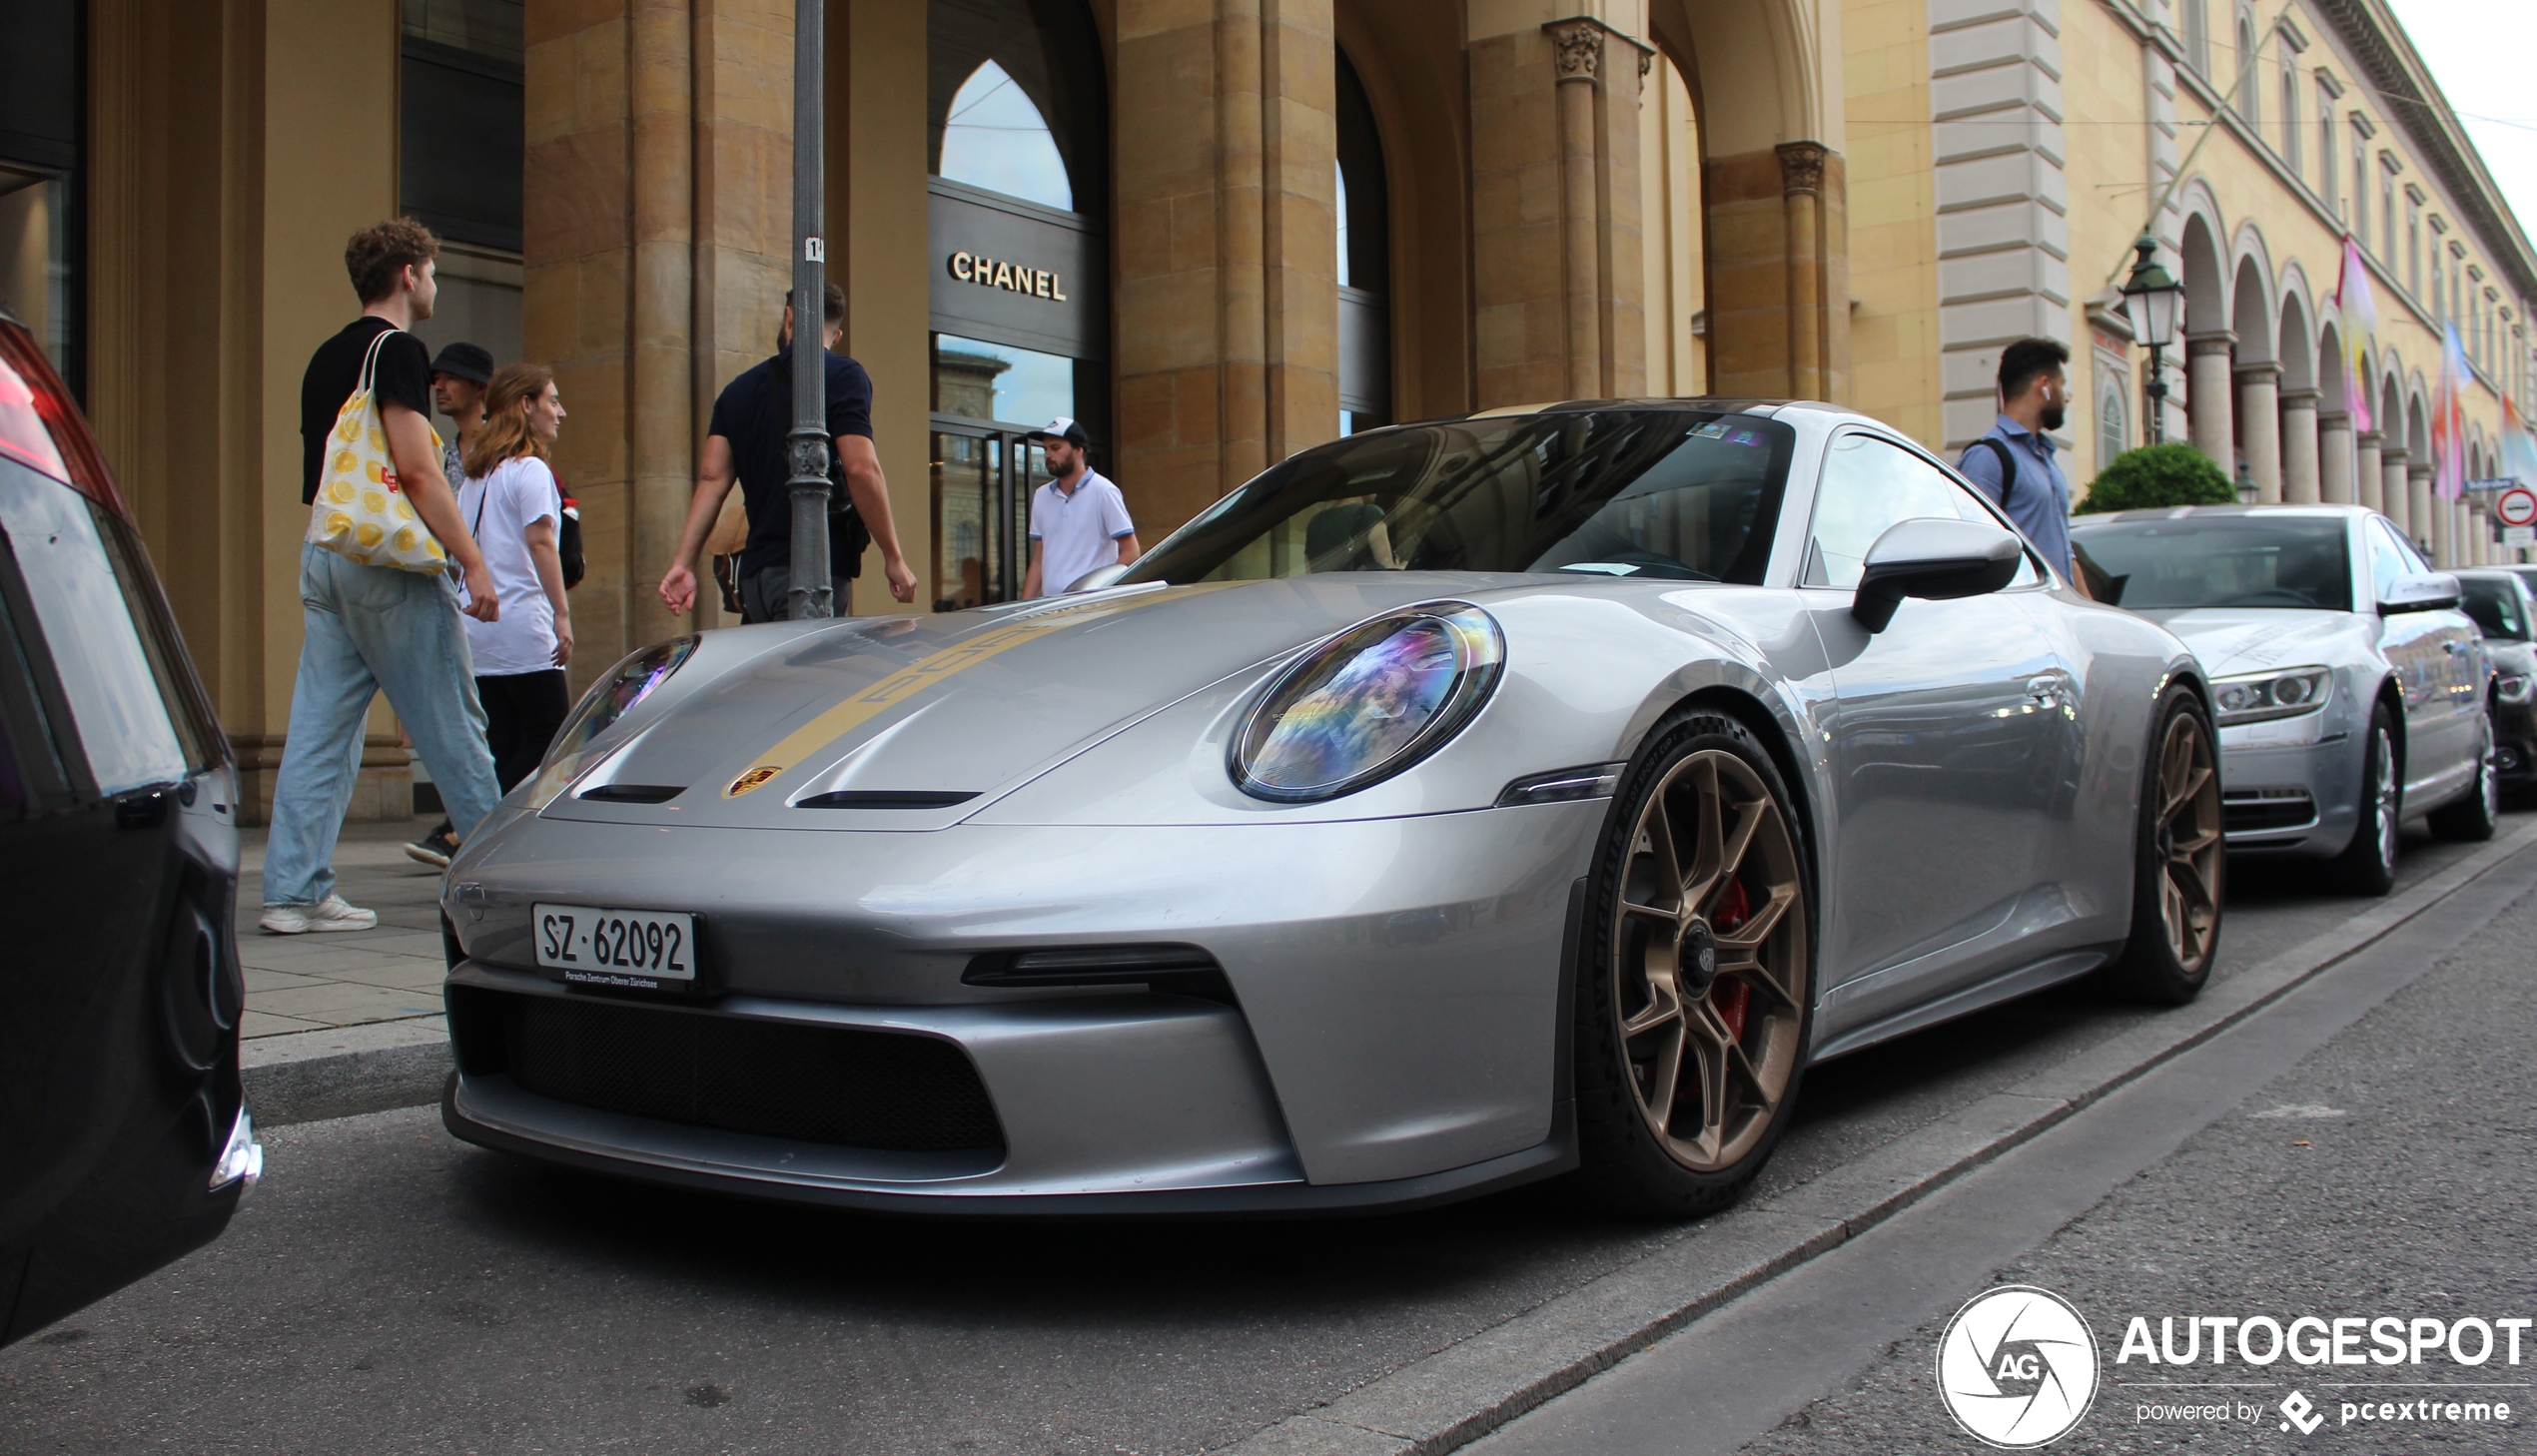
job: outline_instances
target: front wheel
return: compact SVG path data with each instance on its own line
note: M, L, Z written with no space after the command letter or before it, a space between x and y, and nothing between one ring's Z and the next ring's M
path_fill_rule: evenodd
M2426 816L2428 827L2441 839L2457 842L2483 842L2492 839L2499 825L2501 796L2495 736L2490 712L2481 715L2480 732L2476 755L2475 780L2469 795Z
M2393 887L2398 857L2401 815L2401 787L2392 718L2383 702L2373 707L2364 746L2358 821L2350 844L2330 862L2330 872L2346 892L2367 896L2385 896Z
M2226 866L2215 738L2200 698L2187 686L2171 687L2159 704L2140 798L2130 930L2122 955L2109 970L2109 979L2127 993L2158 1004L2179 1005L2193 1000L2208 979L2220 933Z
M1575 1006L1577 1101L1585 1189L1608 1207L1643 1215L1686 1218L1733 1202L1766 1161L1790 1118L1804 1067L1813 1006L1813 909L1791 801L1779 773L1750 730L1721 714L1693 712L1661 727L1622 783L1589 884L1590 924Z

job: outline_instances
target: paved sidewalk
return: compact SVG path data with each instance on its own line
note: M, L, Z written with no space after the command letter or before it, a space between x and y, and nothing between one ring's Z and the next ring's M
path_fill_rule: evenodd
M336 857L340 894L353 905L378 911L380 923L373 931L277 936L259 928L266 830L244 830L237 917L239 950L246 980L247 1008L242 1032L252 1055L259 1040L391 1023L424 1023L400 1030L439 1038L440 986L446 971L435 903L441 872L407 858L402 846L424 835L437 820L432 816L398 822L347 824ZM318 1036L309 1043L342 1039Z

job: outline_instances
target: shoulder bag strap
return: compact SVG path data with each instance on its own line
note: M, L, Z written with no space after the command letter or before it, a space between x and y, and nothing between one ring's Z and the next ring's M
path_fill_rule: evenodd
M1999 504L2005 512L2008 508L2008 503L2019 474L2016 459L2006 442L1996 437L1987 435L1975 442L1976 446L1987 446L1997 457L2002 469L2002 492Z

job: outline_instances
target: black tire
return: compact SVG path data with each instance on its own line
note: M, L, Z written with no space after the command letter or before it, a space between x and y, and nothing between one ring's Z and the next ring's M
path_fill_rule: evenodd
M1582 1192L1606 1209L1634 1215L1683 1219L1733 1203L1766 1162L1794 1111L1811 1035L1816 983L1814 890L1801 827L1785 782L1754 734L1731 716L1695 708L1659 725L1622 779L1590 875L1572 1025ZM1651 824L1673 835L1671 857L1659 860Z
M2494 726L2489 711L2481 716L2476 778L2473 787L2465 797L2426 815L2427 825L2435 835L2444 840L2469 843L2490 841L2498 830L2501 801Z
M2135 834L2135 867L2129 932L2122 953L2107 968L2103 979L2121 994L2158 1005L2181 1005L2194 999L2207 981L2219 941L2225 897L2226 862L2216 734L2200 696L2180 683L2168 689L2154 712L2140 789Z
M2374 705L2366 733L2357 822L2350 844L2327 864L2333 880L2347 893L2366 896L2385 896L2394 885L2401 817L2401 760L2396 751L2392 716L2383 702Z

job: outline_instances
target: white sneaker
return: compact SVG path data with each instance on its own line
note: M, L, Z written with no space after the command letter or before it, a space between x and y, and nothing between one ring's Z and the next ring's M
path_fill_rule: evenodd
M352 932L373 929L379 921L376 912L351 906L338 895L331 895L324 901L314 905L267 905L259 923L266 933L292 935L315 932Z

